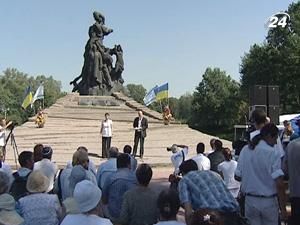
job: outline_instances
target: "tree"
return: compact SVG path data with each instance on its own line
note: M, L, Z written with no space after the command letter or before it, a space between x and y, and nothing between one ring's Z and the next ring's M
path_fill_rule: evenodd
M146 93L146 89L140 84L129 84L125 87L127 88L129 92L129 96L133 98L136 101L143 104L143 98L145 97Z
M240 95L240 85L236 81L232 80L230 76L225 73L227 72L222 71L218 68L207 68L203 76L202 80L196 88L196 90L193 95L192 108L192 117L189 123L190 126L195 128L201 130L215 134L220 131L227 131L232 130L234 124L240 121L244 114L240 112L240 106L241 102Z
M40 83L44 83L45 97L44 101L45 107L48 107L55 103L57 99L61 97L61 96L65 94L61 92L61 82L56 80L51 76L49 77L45 77L44 75L40 75L36 77L35 88L34 90L36 90L40 84Z
M0 91L1 95L0 104L0 116L4 115L6 110L9 119L17 122L20 124L24 122L28 119L28 116L32 116L34 111L33 109L29 108L26 111L21 108L22 101L24 100L24 90L30 85L33 92L37 89L41 82L45 83L44 84L45 92L45 107L49 107L59 98L65 94L61 92L61 85L60 81L53 80L53 77L48 77L48 78L43 75L38 76L35 78L19 71L16 69L6 69L0 77Z
M177 110L175 114L175 118L182 120L183 122L187 122L190 121L191 117L192 108L193 100L193 95L189 93L187 93L179 97L178 101Z
M257 84L268 85L279 85L280 95L280 104L282 113L293 113L299 111L300 99L300 91L299 89L300 83L300 7L300 2L296 3L292 3L289 7L287 11L291 18L291 21L285 28L279 27L269 30L265 43L261 45L255 44L251 47L249 52L243 57L240 69L241 77L241 84L244 100L248 100L249 87Z

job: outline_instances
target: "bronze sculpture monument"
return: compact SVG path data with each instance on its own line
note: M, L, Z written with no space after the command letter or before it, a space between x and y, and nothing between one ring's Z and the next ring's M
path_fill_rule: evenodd
M98 12L94 12L93 15L95 22L89 29L88 33L89 35L89 39L85 47L84 58L84 64L82 68L81 74L69 83L74 86L72 92L78 91L82 95L111 95L112 92L122 90L124 81L122 77L122 73L124 69L123 51L121 45L115 45L114 48L108 48L103 45L104 37L108 35L113 32L113 30L105 26L105 18L102 14Z

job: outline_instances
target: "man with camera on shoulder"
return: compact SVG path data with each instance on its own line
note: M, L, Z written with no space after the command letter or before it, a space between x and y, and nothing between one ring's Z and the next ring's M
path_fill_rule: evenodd
M172 146L167 148L167 151L171 151L173 153L171 157L171 161L173 165L175 170L174 169L174 174L177 175L178 175L179 169L179 167L183 161L185 161L186 158L188 154L188 146L184 145L180 145L174 144Z
M179 166L180 166L182 162L184 162L188 154L188 146L184 145L180 145L174 144L172 146L167 148L167 151L171 151L173 153L171 157L171 161L174 167L174 173L169 176L170 188L177 190L178 182L180 181L179 170Z

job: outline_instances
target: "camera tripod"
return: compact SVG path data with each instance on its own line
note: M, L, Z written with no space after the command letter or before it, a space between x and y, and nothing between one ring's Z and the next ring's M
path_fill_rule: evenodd
M4 160L2 161L5 161L6 155L6 147L9 140L10 138L12 148L13 148L14 153L14 157L16 166L16 169L18 165L17 161L19 154L17 145L13 131L15 127L13 126L8 135L6 139L6 140L4 148L4 153L3 151Z

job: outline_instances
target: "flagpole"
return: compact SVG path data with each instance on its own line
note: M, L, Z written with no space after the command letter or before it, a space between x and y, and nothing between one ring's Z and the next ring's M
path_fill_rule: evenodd
M163 109L161 99L159 102L160 104L162 113L163 113Z
M169 102L169 95L167 99L168 107L170 107Z

